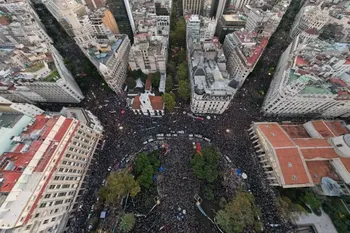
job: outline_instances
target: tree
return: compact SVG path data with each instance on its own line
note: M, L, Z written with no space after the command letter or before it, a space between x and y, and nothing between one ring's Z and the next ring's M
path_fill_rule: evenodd
M201 151L202 155L196 153L191 161L192 170L197 177L210 183L214 182L217 178L218 174L218 169L219 155L215 149L214 147L204 147Z
M177 75L178 80L187 80L188 78L188 67L186 63L184 62L182 63L178 66Z
M261 215L260 211L254 204L254 196L251 194L246 192L238 191L236 196L234 197L232 201L227 204L223 209L218 211L215 217L217 224L227 233L239 233L243 232L244 228L248 226L253 226L256 231L261 231L263 226L261 222L257 220L259 215Z
M125 81L125 85L127 85L129 89L133 89L136 85L136 83L135 79L131 78L133 77L128 76Z
M297 220L300 214L302 213L306 213L305 209L300 205L298 204L294 204L289 198L285 196L282 196L278 198L278 200L277 205L279 206L279 210L282 217L282 218L286 219L290 219Z
M110 174L107 179L106 186L103 186L99 191L99 196L109 204L111 204L120 203L120 202L124 196L125 197L129 192L131 197L138 195L136 194L140 192L140 187L138 183L130 173L128 173L127 169L126 169L119 171L110 173Z
M179 84L179 88L178 93L180 97L181 98L186 101L190 98L191 94L191 90L190 83L186 80L180 80Z
M204 197L208 200L213 200L215 196L214 193L213 189L213 185L209 184L208 184L204 186L202 192Z
M135 79L136 80L140 78L143 82L145 82L148 76L149 75L144 74L141 69L137 69L139 70L134 70L130 72L131 77Z
M176 22L175 27L171 27L175 30L170 31L170 40L172 44L176 44L177 46L184 47L186 46L186 36L185 38L186 32L186 23L184 18L180 16Z
M186 50L182 48L181 49L178 53L177 56L177 63L178 63L187 64L183 62L186 61Z
M166 86L165 88L166 92L170 92L172 90L173 86L172 76L169 74L168 73L166 80Z
M135 173L138 175L137 180L140 185L145 188L149 188L153 183L153 177L156 172L157 172L159 165L160 167L160 162L158 158L157 159L154 153L149 154L141 153L139 155L135 161L135 165L134 167Z
M316 194L311 191L306 191L301 198L301 201L306 204L310 207L312 211L316 211L319 210L322 204L322 202L316 195Z
M155 72L157 73L153 73L152 76L152 86L156 88L160 87L159 86L161 76L159 72Z
M167 74L174 74L176 71L176 63L173 61L168 61L167 66Z
M173 111L175 107L175 103L176 105L174 94L166 93L164 93L163 98L164 103L165 105L165 109L168 111Z
M134 228L135 224L135 218L133 214L129 213L127 214L126 214L121 217L119 227L120 231L125 232L129 232Z

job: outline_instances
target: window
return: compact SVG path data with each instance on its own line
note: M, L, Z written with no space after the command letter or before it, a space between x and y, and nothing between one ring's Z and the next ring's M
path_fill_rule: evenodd
M34 217L34 218L38 218L40 214L38 213L36 213Z
M342 147L342 144L338 144L335 146L339 147Z
M48 219L44 220L43 224L47 224L48 223Z
M43 197L46 198L50 198L51 194L47 194Z
M41 203L39 207L39 208L43 208L46 207L46 203Z

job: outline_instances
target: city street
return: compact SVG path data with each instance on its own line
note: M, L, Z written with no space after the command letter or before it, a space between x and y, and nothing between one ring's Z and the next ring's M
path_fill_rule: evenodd
M99 151L90 167L90 172L85 185L86 189L81 198L82 209L75 216L69 232L83 232L87 231L87 218L92 205L96 200L96 193L107 174L107 170L110 165L121 160L126 155L138 151L143 147L142 143L151 136L161 133L183 131L188 134L190 133L199 134L212 139L213 144L218 147L221 153L228 156L232 161L248 175L248 181L256 200L256 205L261 208L263 214L262 218L264 222L265 232L270 233L286 233L293 229L290 223L280 218L275 203L275 190L268 186L262 169L252 149L252 145L247 132L252 122L263 121L279 121L283 119L264 117L260 111L261 106L264 96L260 92L266 93L272 78L268 73L271 67L275 67L281 54L291 41L287 39L288 28L282 28L281 26L290 24L294 17L288 10L278 29L271 39L275 43L269 44L255 69L246 80L242 88L238 91L229 108L224 114L201 121L194 119L183 113L183 111L189 112L189 106L180 106L175 112L167 113L161 118L151 118L144 116L136 116L129 110L125 108L125 101L109 91L104 90L101 86L102 81L101 77L92 77L89 73L84 79L90 84L85 99L79 106L92 111L101 121L105 129L104 137L106 141L103 150ZM61 44L55 44L61 53L74 63L81 58L81 52L67 52L66 47L62 42L75 43L69 38L60 38L59 40L53 39ZM82 72L81 67L77 64L77 73ZM49 110L57 110L59 106L53 109L49 106L44 106ZM120 110L126 110L126 114L121 114ZM289 119L296 121L304 119ZM182 232L179 228L177 232Z

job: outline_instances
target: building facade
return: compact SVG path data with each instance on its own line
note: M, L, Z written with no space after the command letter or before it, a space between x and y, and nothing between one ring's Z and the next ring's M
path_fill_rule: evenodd
M183 11L184 15L189 14L201 15L203 11L204 4L204 0L184 0L182 1L183 7Z
M197 15L192 15L187 18L186 23L186 37L190 37L195 40L203 41L210 40L212 39L215 33L216 22L215 19L211 19L206 17L204 17Z
M130 5L128 0L106 0L106 5L113 15L118 25L119 30L121 34L126 34L131 42L131 44L133 44L134 38L134 34L136 29Z
M313 28L319 30L328 22L329 18L329 13L328 9L322 9L320 5L315 6L313 5L308 5L301 8L301 9L295 18L295 19L290 32L290 37L294 39L297 35L299 35L302 31Z
M26 232L62 232L68 220L76 209L75 204L79 198L79 193L98 142L102 135L76 120L58 116L39 115L33 118L25 128L19 134L12 138L10 150L2 154L2 163L0 168L2 174L0 186L1 199L0 208L1 212L0 227L1 231Z
M350 98L348 86L350 79L350 64L348 44L343 44L339 43L331 44L317 39L310 41L306 44L300 42L298 35L281 56L268 92L263 103L262 110L266 115L297 116L322 116L326 118L331 117L346 117L350 115Z
M148 34L144 33L142 34L137 34L135 37L135 41L130 50L129 59L129 65L132 70L136 70L141 69L143 73L147 74L157 72L164 73L166 72L167 52L168 41L167 37L161 36L151 36Z
M22 114L30 117L34 117L43 113L44 113L44 110L41 109L32 104L24 103L14 103L0 96L0 112L3 113L13 113Z
M283 122L285 123L267 122L261 122L253 123L249 131L251 139L258 158L267 175L267 179L272 186L280 186L284 188L289 188L312 187L314 191L322 195L332 196L349 195L350 173L350 142L349 127L342 121L333 121L317 120L304 123Z
M1 7L7 10L2 17L6 17L9 21L3 21L1 29L1 45L4 46L0 55L0 96L15 102L53 102L76 103L80 102L84 97L73 77L65 65L61 56L52 44L52 41L45 32L36 14L27 1L17 1L10 3L0 3Z
M236 31L226 36L225 41L223 47L224 52L227 59L227 70L230 74L231 78L237 82L237 89L241 87L248 76L253 70L255 66L259 60L268 42L269 37L258 36L255 32L241 31Z
M245 28L246 20L246 16L238 14L234 14L232 15L222 15L218 20L216 28L215 34L219 39L220 43L223 43L225 39L226 35L227 35L235 31L240 30Z

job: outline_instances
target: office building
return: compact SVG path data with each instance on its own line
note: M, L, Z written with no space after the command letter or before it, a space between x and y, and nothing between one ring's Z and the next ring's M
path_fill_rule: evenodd
M133 45L135 29L136 30L131 8L128 0L106 0L106 5L113 15L118 25L119 31L122 34L126 34Z
M91 10L93 10L103 7L105 3L105 0L82 0L84 1L86 6Z
M204 0L184 0L182 1L183 5L183 14L185 15L189 15L193 14L197 15L201 15L203 11L204 4Z
M32 104L24 103L15 103L8 100L0 96L0 112L3 113L16 113L25 115L31 117L44 113L44 110L41 109Z
M338 43L330 44L324 41L317 39L308 41L307 44L301 43L298 35L281 56L268 92L265 98L262 108L263 112L268 115L295 116L321 116L325 118L332 117L346 117L350 116L350 94L349 90L350 74L350 60L349 45Z
M14 102L30 103L37 102L53 102L76 103L80 102L84 97L82 93L71 74L65 65L61 56L52 44L52 41L45 32L36 14L27 1L17 1L10 3L0 3L0 6L7 11L1 17L7 19L1 21L1 29L0 42L1 46L0 53L0 96Z
M143 73L147 74L156 72L165 73L166 71L166 66L167 58L168 50L167 52L168 41L167 37L161 36L151 36L146 33L141 34L137 34L134 39L135 39L134 43L130 49L129 60L129 65L132 70L136 70L141 69Z
M68 220L76 210L82 185L97 145L102 135L76 119L72 119L57 115L39 115L33 118L25 119L19 115L2 114L1 122L13 136L6 144L1 144L1 147L6 147L5 151L1 153L0 206L1 217L0 222L0 232L28 232L32 233L45 232L63 232ZM0 133L0 137L6 136Z
M220 43L223 43L225 39L226 35L227 35L235 31L240 30L245 28L246 22L247 19L245 15L239 14L234 14L230 15L221 15L217 23L215 34L215 36L219 38Z
M259 122L253 123L249 131L253 146L260 161L261 165L264 169L269 183L274 186L280 186L284 188L291 188L312 187L313 190L321 195L333 196L348 195L350 194L348 186L350 182L350 140L349 127L342 121L335 121L315 120L304 123L300 123L286 122L282 123L270 122Z
M210 40L212 39L215 33L216 22L215 19L211 19L207 17L203 17L198 15L192 15L186 18L186 37L190 37L195 40L203 41Z
M237 82L237 89L241 87L248 76L253 70L255 66L259 60L268 42L269 37L258 36L256 32L240 31L236 31L226 36L225 41L223 47L224 53L227 60L227 70L231 78Z
M299 12L295 18L295 19L290 32L290 37L294 39L294 38L302 32L308 29L314 28L317 30L319 30L328 22L329 18L329 10L325 8L323 9L321 8L321 4L316 6L312 5L307 5L302 7Z

